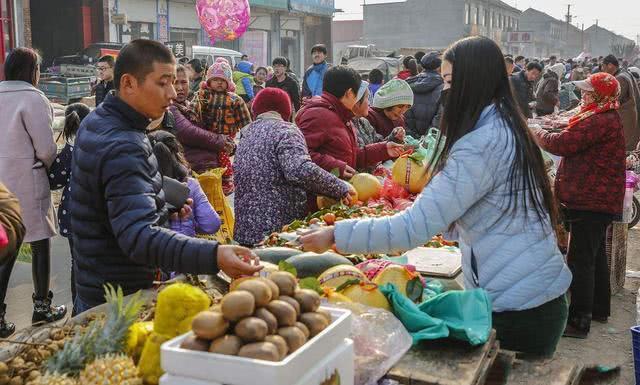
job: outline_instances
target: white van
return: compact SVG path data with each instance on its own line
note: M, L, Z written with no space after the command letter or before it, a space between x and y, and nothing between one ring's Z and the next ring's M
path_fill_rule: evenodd
M213 64L217 58L222 57L228 60L232 68L235 68L236 64L241 61L242 53L233 50L221 48L205 46L192 46L192 57L201 60L203 64L206 64L206 68Z

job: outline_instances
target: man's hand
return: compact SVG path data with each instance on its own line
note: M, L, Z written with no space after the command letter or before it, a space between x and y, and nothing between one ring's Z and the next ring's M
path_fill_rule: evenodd
M354 185L348 184L349 190L347 194L343 199L343 203L344 201L348 206L352 206L357 200L357 192L353 186Z
M244 276L252 276L263 268L263 267L259 265L259 258L249 249L240 246L224 245L219 245L217 251L217 264L219 269L232 278L238 278Z
M387 151L388 155L392 158L398 158L404 151L404 145L399 144L394 142L387 142Z
M342 175L344 179L350 179L356 174L356 170L349 166L350 165L345 165Z
M192 210L193 200L190 198L188 198L185 204L180 210L179 212L176 212L171 215L171 219L176 220L180 219L184 220L190 217L193 211Z

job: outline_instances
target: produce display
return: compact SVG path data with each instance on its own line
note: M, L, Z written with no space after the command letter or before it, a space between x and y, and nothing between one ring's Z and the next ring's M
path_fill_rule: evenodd
M331 316L320 308L321 297L315 290L301 289L294 274L284 271L272 272L268 277L249 277L238 280L232 285L232 291L224 296L220 304L198 313L192 320L191 327L193 334L182 341L180 347L184 349L270 361L280 361L303 346L309 340L324 330L332 321Z

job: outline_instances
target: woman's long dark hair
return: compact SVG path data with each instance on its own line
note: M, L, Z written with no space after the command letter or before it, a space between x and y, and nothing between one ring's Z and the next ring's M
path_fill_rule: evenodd
M513 137L514 157L509 170L510 188L510 197L507 206L509 210L515 210L520 203L526 210L532 205L541 221L545 223L548 213L554 230L557 223L557 208L541 153L514 98L507 72L503 54L498 46L490 39L483 37L470 37L455 42L445 53L442 59L452 63L452 84L446 101L440 128L441 132L446 138L442 155L437 159L432 159L436 172L443 168L449 153L455 143L474 128L483 110L492 103Z
M160 173L165 176L175 179L181 182L185 182L189 172L189 165L184 156L184 152L183 148L174 135L164 130L158 130L148 134L153 150L154 154L157 159Z

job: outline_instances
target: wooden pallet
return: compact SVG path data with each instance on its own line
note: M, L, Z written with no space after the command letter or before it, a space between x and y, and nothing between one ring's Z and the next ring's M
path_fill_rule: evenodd
M487 343L478 347L472 347L467 343L448 339L444 340L426 341L411 349L388 373L387 378L397 381L404 385L483 385L497 356L499 349L499 344L495 335L495 331L492 331Z

